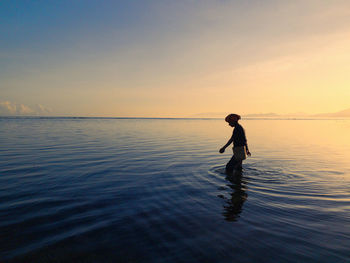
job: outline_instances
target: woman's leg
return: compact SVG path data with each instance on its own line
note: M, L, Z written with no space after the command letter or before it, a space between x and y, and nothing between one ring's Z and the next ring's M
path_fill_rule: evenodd
M233 155L232 158L230 160L226 165L226 173L233 173L233 171L236 167L237 165L237 161L234 157Z
M242 160L236 160L234 169L237 170L242 170Z

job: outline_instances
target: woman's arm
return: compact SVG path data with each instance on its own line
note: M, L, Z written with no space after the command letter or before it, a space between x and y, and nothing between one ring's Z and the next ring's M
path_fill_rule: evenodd
M228 146L233 142L233 134L232 136L228 141L219 151L221 153L223 153Z
M245 144L246 152L248 156L251 156L251 154L248 147L246 136L244 129L242 129L243 133L243 136Z
M251 156L251 154L248 147L248 146L247 142L245 145L246 149L246 152L248 156Z

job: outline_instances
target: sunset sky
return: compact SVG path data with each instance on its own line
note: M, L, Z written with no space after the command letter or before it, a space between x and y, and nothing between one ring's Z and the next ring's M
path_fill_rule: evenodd
M224 0L144 1L92 1L88 0L50 1L18 1L6 0L0 2L0 115L100 116L133 117L186 117L205 112L234 112L242 114L274 112L284 114L299 112L314 113L333 112L350 108L350 1L299 0L283 1L228 1Z

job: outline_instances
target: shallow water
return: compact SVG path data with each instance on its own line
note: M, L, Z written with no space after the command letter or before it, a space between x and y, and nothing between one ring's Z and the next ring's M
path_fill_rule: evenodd
M245 161L242 175L228 178L221 172L233 152L228 148L224 154L218 154L219 148L226 143L233 130L221 120L167 119L36 118L0 118L0 262L350 262L350 120L241 120L246 131L252 156Z

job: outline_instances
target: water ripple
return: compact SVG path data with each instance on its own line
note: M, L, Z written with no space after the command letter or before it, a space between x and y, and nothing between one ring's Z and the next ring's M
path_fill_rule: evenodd
M229 154L219 155L217 149L225 139L219 138L226 130L212 131L222 123L214 120L138 120L100 119L35 119L1 119L0 148L0 239L0 260L6 262L225 262L260 262L263 257L268 262L346 262L350 260L348 252L350 217L350 167L345 165L341 156L331 162L325 162L318 153L319 148L294 145L293 139L287 145L284 137L279 141L285 148L274 149L259 138L274 140L263 128L256 129L253 122L245 124L251 133L252 149L257 148L253 156L245 161L243 171L227 177L224 171L225 162L230 158Z

